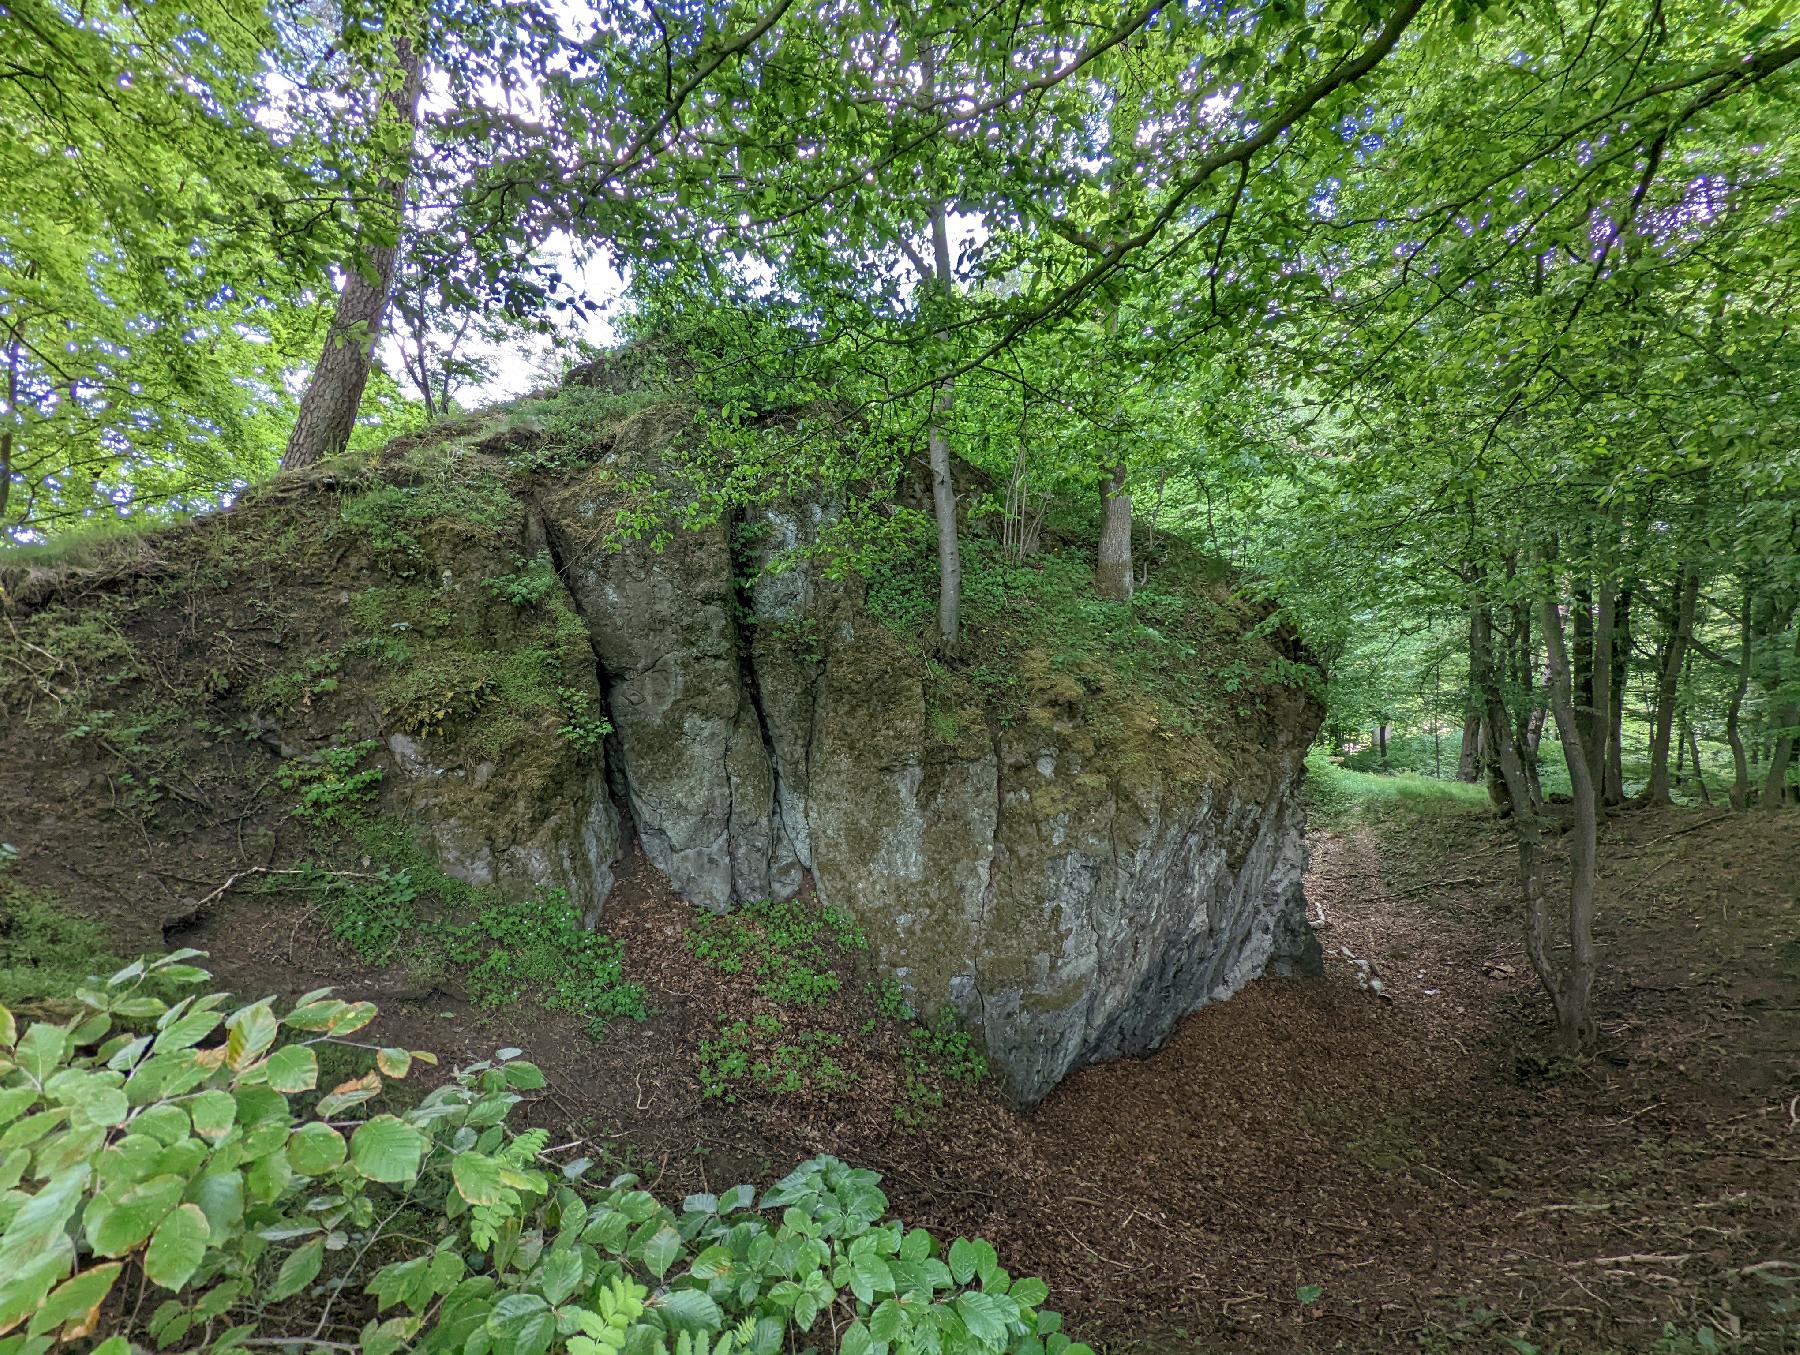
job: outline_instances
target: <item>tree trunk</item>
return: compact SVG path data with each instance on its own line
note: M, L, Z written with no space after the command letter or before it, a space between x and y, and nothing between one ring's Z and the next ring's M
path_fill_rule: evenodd
M1475 664L1474 649L1476 620L1472 611L1470 625L1470 669L1468 705L1463 724L1457 771L1457 781L1474 784L1479 781L1481 773L1480 742L1482 719L1481 699L1475 679Z
M1592 638L1592 669L1588 686L1588 706L1581 724L1589 781L1593 789L1597 817L1604 818L1603 788L1606 768L1607 741L1612 703L1611 690L1617 594L1616 584L1609 571L1599 579L1595 590L1596 602Z
M23 319L12 327L7 348L7 365L6 426L0 433L0 524L4 523L10 497L15 433L14 424L20 417L18 406L19 374Z
M1775 713L1776 728L1768 768L1759 802L1763 808L1778 809L1784 804L1787 793L1787 775L1794 753L1796 738L1789 730L1800 721L1800 704L1789 701ZM1796 629L1794 656L1800 661L1800 629Z
M1558 990L1550 960L1542 876L1542 829L1528 777L1518 751L1512 719L1503 696L1493 642L1491 613L1485 601L1477 605L1471 630L1471 684L1482 703L1484 729L1490 769L1489 796L1504 792L1518 850L1524 947L1538 980L1555 1004Z
M1622 729L1631 642L1630 624L1632 588L1628 585L1619 589L1615 610L1612 669L1609 684L1610 699L1607 719L1606 748L1602 781L1602 805L1619 806L1625 802L1622 767Z
M1742 707L1748 692L1752 660L1753 622L1753 591L1747 580L1743 590L1740 630L1739 673L1728 708L1726 724L1726 738L1732 754L1734 771L1730 797L1731 808L1741 811L1748 807L1751 793L1749 765L1741 728Z
M1106 473L1101 485L1103 516L1095 577L1095 589L1101 597L1122 602L1131 600L1134 583L1132 548L1132 501L1127 485L1127 466L1120 461Z
M1478 711L1470 711L1464 718L1456 777L1459 782L1474 783L1480 780L1479 743L1482 717Z
M1661 657L1651 747L1649 782L1644 795L1649 803L1663 805L1671 804L1669 757L1681 674L1692 629L1699 590L1699 571L1696 565L1682 571L1674 587L1676 610Z
M1569 769L1574 816L1569 837L1571 873L1567 927L1570 950L1568 960L1551 993L1557 1014L1559 1045L1567 1052L1577 1052L1591 1044L1596 1034L1591 1013L1591 995L1595 966L1593 934L1597 864L1598 794L1575 708L1561 621L1554 598L1545 598L1539 611L1550 667L1549 698Z
M1712 801L1702 768L1696 728L1686 719L1682 721L1689 751L1694 782L1702 804L1710 806Z
M943 380L936 389L928 432L928 443L939 566L938 644L941 654L952 657L960 647L960 593L962 572L956 514L956 497L946 425L954 394L953 381ZM946 306L952 294L953 278L948 242L946 210L942 204L933 204L931 221L935 280Z
M382 195L391 203L392 220L372 229L365 227L359 238L361 260L348 268L320 358L302 399L299 414L280 464L284 470L304 468L344 450L353 431L393 283L410 174L411 130L416 128L424 78L422 56L407 37L395 43L401 80L382 95L382 115L397 119L408 129L406 154L380 185Z

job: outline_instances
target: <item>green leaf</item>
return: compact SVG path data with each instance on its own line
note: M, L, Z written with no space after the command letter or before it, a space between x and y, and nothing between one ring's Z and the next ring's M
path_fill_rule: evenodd
M38 1101L40 1093L34 1088L22 1087L12 1089L0 1090L0 1126L9 1123Z
M288 1143L287 1152L289 1161L295 1172L303 1176L319 1176L333 1170L345 1160L347 1151L345 1141L340 1133L331 1126L315 1121L304 1125L293 1133Z
M91 1249L102 1257L118 1257L132 1251L147 1238L180 1201L187 1184L183 1178L171 1174L154 1177L130 1187L116 1197L102 1196L89 1203L84 1216L84 1232Z
M1036 1277L1021 1277L1014 1281L1008 1294L1022 1306L1028 1308L1036 1308L1048 1298L1049 1288L1044 1281Z
M215 1141L223 1137L235 1122L238 1108L236 1100L228 1091L213 1089L199 1093L185 1103L193 1122L195 1131L204 1138Z
M724 1324L724 1315L716 1302L701 1289L677 1289L664 1294L654 1300L654 1309L661 1314L665 1325L671 1331L713 1332Z
M173 1210L157 1228L146 1251L143 1263L145 1275L154 1283L171 1290L179 1290L188 1282L202 1262L210 1236L210 1227L205 1214L197 1204L185 1203Z
M318 1071L317 1056L311 1047L303 1045L290 1045L277 1050L269 1057L266 1066L270 1087L277 1092L294 1093L313 1089L317 1085Z
M849 1285L856 1297L866 1304L873 1304L876 1295L891 1292L895 1289L892 1273L884 1259L871 1252L852 1257Z
M0 1272L0 1331L5 1331L30 1314L38 1310L49 1291L69 1270L73 1263L73 1249L65 1244L64 1248L43 1250L21 1261L7 1272Z
M683 1248L682 1238L674 1227L665 1224L644 1243L643 1261L647 1269L659 1280L665 1275Z
M409 1182L417 1176L423 1154L424 1137L418 1129L392 1115L381 1115L362 1124L352 1134L350 1145L351 1160L361 1174L371 1180L391 1184Z
M527 1293L511 1293L496 1303L485 1324L485 1329L492 1339L494 1355L543 1355L555 1334L555 1321L547 1303L538 1295Z
M979 1254L975 1246L968 1239L959 1237L952 1244L949 1250L947 1260L952 1276L958 1284L966 1284L974 1277L979 1259Z
M1004 1342L1012 1313L1006 1303L994 1295L983 1292L969 1292L958 1295L953 1306L972 1336L984 1344L997 1347Z
M122 1264L115 1262L87 1270L67 1280L48 1296L29 1323L26 1334L31 1337L41 1336L66 1324L87 1325L89 1316L107 1297L122 1270Z
M710 1281L730 1274L734 1264L734 1259L730 1250L722 1245L713 1245L702 1251L692 1263L689 1273L699 1280Z
M875 1355L875 1342L868 1327L859 1319L850 1323L844 1332L839 1344L839 1355Z
M278 1024L267 1000L257 1003L234 1015L228 1023L227 1062L232 1069L241 1069L253 1061L272 1045L278 1032Z
M62 1060L67 1048L67 1032L57 1027L39 1021L31 1026L17 1043L16 1058L19 1067L39 1086L43 1085Z
M1323 1287L1314 1283L1297 1288L1296 1295L1298 1302L1304 1305L1310 1305L1317 1302L1323 1295Z
M505 1199L506 1188L502 1180L500 1163L494 1159L478 1152L469 1151L458 1154L452 1161L452 1176L454 1185L461 1198L473 1205L497 1205Z
M583 1275L583 1266L581 1256L567 1246L549 1251L540 1264L537 1277L537 1286L549 1303L559 1305L569 1297L580 1283Z
M273 1285L266 1295L267 1302L278 1302L294 1296L312 1282L321 1268L324 1246L323 1238L316 1238L289 1254L282 1264Z

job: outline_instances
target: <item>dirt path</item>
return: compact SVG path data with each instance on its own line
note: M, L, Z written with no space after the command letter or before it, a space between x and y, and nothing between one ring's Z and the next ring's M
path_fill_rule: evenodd
M1503 828L1482 816L1411 814L1315 838L1309 889L1329 961L1322 981L1263 982L1189 1019L1158 1054L1080 1071L1035 1110L1021 1115L976 1094L953 1099L911 1129L894 1120L896 1049L851 1041L859 1080L845 1093L749 1098L729 1106L700 1095L693 1052L720 1012L754 999L696 963L681 938L692 913L639 861L608 914L659 1014L643 1026L617 1022L601 1045L539 1012L480 1013L441 993L415 1003L338 957L309 919L256 903L214 914L190 940L210 946L231 983L294 992L328 981L354 985L388 1001L388 1036L472 1059L503 1043L523 1046L552 1073L552 1092L532 1110L565 1141L639 1170L669 1193L777 1173L798 1157L826 1150L880 1169L897 1210L942 1232L988 1235L1015 1271L1043 1274L1074 1331L1095 1342L1202 1351L1489 1350L1642 1351L1702 1350L1702 1330L1758 1350L1800 1349L1800 1316L1779 1312L1800 1272L1800 821L1793 817L1631 813L1608 831L1601 920L1603 1053L1578 1069L1548 1063L1546 1012L1518 957L1510 848Z

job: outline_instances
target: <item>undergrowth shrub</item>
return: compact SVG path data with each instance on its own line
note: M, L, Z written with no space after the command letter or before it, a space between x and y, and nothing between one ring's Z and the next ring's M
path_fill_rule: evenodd
M508 1119L546 1079L513 1049L453 1071L412 1107L378 1111L389 1083L436 1059L424 1051L379 1047L370 1070L319 1094L322 1048L352 1044L378 1015L373 1005L310 992L284 1013L271 998L234 1007L220 992L166 1003L150 985L198 986L209 976L181 950L78 987L73 1017L24 1025L0 1009L0 1341L9 1355L44 1355L58 1340L97 1340L96 1355L128 1355L134 1346L227 1352L254 1345L507 1355L768 1355L806 1345L857 1355L928 1351L941 1355L1092 1355L1063 1334L1040 1279L1010 1276L986 1241L942 1241L891 1217L876 1174L824 1156L804 1163L760 1196L749 1184L687 1198L677 1213L626 1175L598 1184L587 1161L551 1162L544 1130L516 1130ZM326 1330L355 1332L356 1344L322 1338Z

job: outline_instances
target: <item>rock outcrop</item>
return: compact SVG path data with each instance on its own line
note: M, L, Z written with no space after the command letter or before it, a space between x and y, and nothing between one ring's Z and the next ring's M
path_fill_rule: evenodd
M1156 1048L1185 1014L1265 973L1317 966L1301 894L1305 836L1297 786L1318 713L1298 692L1274 688L1228 758L1205 737L1171 728L1141 691L1061 674L1041 649L1020 653L1003 712L966 676L935 667L866 609L856 584L830 581L792 553L810 543L828 512L818 504L784 504L743 521L675 532L659 553L608 539L611 474L565 485L539 502L559 569L589 630L615 732L611 754L645 852L685 897L716 910L813 884L822 900L852 912L869 935L877 960L925 1011L953 1004L1020 1101L1035 1101L1080 1064Z

